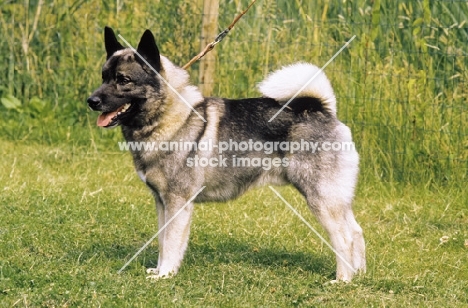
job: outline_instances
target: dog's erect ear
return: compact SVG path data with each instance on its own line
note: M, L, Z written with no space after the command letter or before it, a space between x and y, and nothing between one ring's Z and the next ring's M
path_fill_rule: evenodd
M109 27L105 26L105 46L107 54L107 59L109 59L116 51L124 49L124 45L123 47L118 41L113 30Z
M146 30L142 36L139 44L137 50L138 54L142 56L158 73L161 69L161 65L160 54L158 48L156 45L154 37L150 30ZM144 63L137 54L136 58L140 63Z

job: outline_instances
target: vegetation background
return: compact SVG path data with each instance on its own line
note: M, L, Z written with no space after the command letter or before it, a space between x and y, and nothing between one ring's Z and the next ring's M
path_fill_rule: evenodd
M352 284L332 286L325 283L333 277L333 257L286 209L266 190L258 190L226 205L200 205L194 218L193 241L180 277L152 285L143 279L142 268L156 263L156 242L121 277L114 273L156 230L154 210L148 193L133 174L129 154L118 152L119 130L101 130L95 127L96 114L88 112L85 99L100 83L100 70L104 61L103 28L107 24L135 45L146 28L153 30L162 53L181 66L199 51L203 1L174 1L4 0L0 2L0 140L2 156L0 182L0 306L98 306L129 305L232 306L357 305L382 306L421 305L468 306L467 262L468 216L466 186L468 175L468 86L468 1L316 0L259 0L217 49L215 95L234 98L259 95L255 87L267 72L297 60L323 65L353 34L358 37L325 70L336 91L340 119L351 127L361 159L361 173L355 208L358 218L362 222L368 244L369 273ZM220 32L249 2L245 0L220 1ZM288 187L281 192L307 214L303 200ZM197 63L189 69L193 82L197 84ZM249 204L260 204L252 210Z

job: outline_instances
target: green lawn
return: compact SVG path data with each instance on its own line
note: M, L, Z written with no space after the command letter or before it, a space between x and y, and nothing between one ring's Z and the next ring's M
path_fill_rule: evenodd
M0 218L0 307L115 307L119 306L146 307L208 307L274 307L305 306L397 307L408 306L457 307L468 306L468 267L467 263L468 213L466 194L462 188L433 186L429 187L360 181L355 203L355 213L364 230L367 244L368 273L347 284L328 284L334 277L335 265L333 253L267 188L252 191L235 201L225 203L197 205L192 226L191 241L181 271L175 278L153 282L145 279L145 267L155 266L157 261L157 241L153 242L120 276L116 272L157 230L156 215L150 195L133 170L130 155L111 147L106 152L92 146L72 146L65 143L52 146L22 142L0 141L0 191L0 203L2 207ZM290 187L280 187L279 191L319 232L324 233L308 210L302 197ZM446 244L440 241L441 236L449 236Z

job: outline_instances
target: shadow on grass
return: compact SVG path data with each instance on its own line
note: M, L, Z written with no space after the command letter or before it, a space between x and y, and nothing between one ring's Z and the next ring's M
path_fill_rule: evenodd
M232 265L250 267L258 267L275 270L282 269L289 271L304 271L321 275L332 279L335 274L335 260L330 253L317 253L313 251L304 252L302 247L285 248L278 244L267 243L258 245L258 241L250 241L246 239L238 239L221 233L219 234L206 234L202 237L197 237L190 241L182 266L207 268L220 265ZM142 247L143 243L111 243L111 241L96 242L90 246L88 251L81 251L82 259L85 260L98 252L100 256L111 261L124 264L128 260ZM145 267L156 267L158 256L157 239L143 251L132 263Z
M222 234L216 234L216 241L201 241L198 239L190 242L182 266L197 267L207 268L219 265L229 265L244 266L247 268L258 267L275 270L280 269L286 269L290 271L300 270L318 274L332 279L335 275L334 258L330 258L329 254L319 254L312 252L300 252L292 248L291 250L274 245L264 245L260 248L247 240L241 240ZM154 258L147 255L145 260L140 261L142 266L147 267L155 267L157 263L157 251L149 252Z

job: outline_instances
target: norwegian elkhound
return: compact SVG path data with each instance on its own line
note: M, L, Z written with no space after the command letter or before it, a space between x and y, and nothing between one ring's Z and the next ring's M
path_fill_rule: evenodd
M90 109L101 112L96 125L109 128L120 125L128 147L132 155L137 173L151 191L156 202L159 227L159 256L157 268L147 270L151 278L168 277L177 273L188 244L191 217L193 211L193 196L198 192L194 202L223 201L236 198L251 187L263 184L292 184L305 198L308 205L328 233L337 261L336 279L349 281L355 273L365 271L365 246L362 230L356 221L352 209L352 201L358 173L358 154L353 147L344 148L339 146L352 143L351 130L337 119L335 95L329 81L322 71L310 64L300 63L285 67L269 75L259 86L262 97L241 99L204 98L195 86L189 84L188 73L160 54L153 35L149 30L145 31L136 50L122 47L111 28L105 27L105 44L107 59L102 70L103 84L87 99Z

